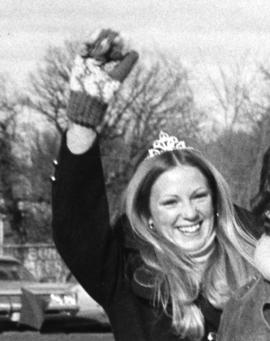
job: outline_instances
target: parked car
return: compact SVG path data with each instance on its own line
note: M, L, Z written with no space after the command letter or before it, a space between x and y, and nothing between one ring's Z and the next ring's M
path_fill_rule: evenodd
M73 316L77 314L79 310L77 294L72 289L72 285L65 283L41 283L24 267L20 261L12 257L0 255L0 321L12 321L28 325L34 328L39 329L47 317L57 316Z
M78 300L79 311L78 316L90 319L95 321L98 323L102 324L104 326L109 326L110 324L108 317L102 306L95 301L83 288L77 281L74 276L70 273L67 277L67 283L73 284L72 285L72 292L76 293Z

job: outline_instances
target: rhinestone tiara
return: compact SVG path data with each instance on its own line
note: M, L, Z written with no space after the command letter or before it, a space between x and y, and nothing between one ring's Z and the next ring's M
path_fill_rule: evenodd
M152 148L149 149L147 158L151 158L157 155L159 155L167 151L179 150L186 149L193 149L193 148L186 145L185 141L181 140L179 141L176 136L171 136L163 131L162 130L159 134L159 138L153 142Z

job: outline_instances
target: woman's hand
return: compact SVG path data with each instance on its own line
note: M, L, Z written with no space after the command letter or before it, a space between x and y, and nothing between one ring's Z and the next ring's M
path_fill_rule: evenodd
M70 97L68 105L67 114L71 123L67 136L67 144L70 150L76 154L81 154L90 148L96 136L96 132L100 132L105 123L111 118L106 116L106 111L108 104L114 95L118 90L121 84L131 71L138 58L138 53L134 51L125 51L125 45L123 40L118 33L109 29L104 29L95 32L83 45L80 52L75 59L70 78Z
M121 84L132 69L138 58L138 55L136 51L124 52L124 44L123 40L117 32L108 29L97 32L84 44L79 55L76 56L70 79L70 89L71 91L67 114L70 120L75 123L83 126L92 128L98 132L100 131L105 119L105 114L108 104L114 95L118 90Z

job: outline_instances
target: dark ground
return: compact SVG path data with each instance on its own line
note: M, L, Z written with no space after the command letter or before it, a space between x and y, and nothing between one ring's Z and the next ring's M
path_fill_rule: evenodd
M83 318L80 319L72 320L54 320L45 322L40 331L34 331L27 327L20 326L19 328L15 323L8 324L0 323L0 341L114 341L109 325L100 324L99 322Z
M88 333L72 333L68 334L64 333L48 334L41 334L37 332L32 332L27 331L23 332L5 332L0 335L0 340L3 341L113 341L114 339L111 333L100 333L96 334Z

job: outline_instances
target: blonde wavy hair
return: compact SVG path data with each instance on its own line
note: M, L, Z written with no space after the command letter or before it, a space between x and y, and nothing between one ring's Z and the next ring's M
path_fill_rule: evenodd
M200 308L194 303L201 292L216 308L222 308L234 291L249 280L255 273L252 259L255 246L255 239L244 230L237 218L228 186L225 180L218 170L201 154L195 150L188 149L166 152L154 157L145 160L140 164L129 183L125 195L125 209L132 229L139 238L149 246L140 250L141 256L146 265L155 275L155 281L154 285L155 291L154 299L156 303L161 304L165 313L171 316L173 328L180 337L187 337L193 340L201 340L204 334L204 318ZM180 167L186 165L198 168L207 179L212 195L214 210L219 215L215 222L215 248L208 261L205 272L201 275L194 260L158 230L149 228L149 219L151 215L149 202L152 186L161 174L174 167Z

